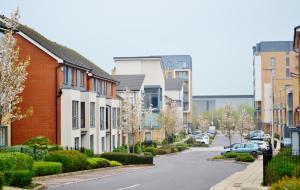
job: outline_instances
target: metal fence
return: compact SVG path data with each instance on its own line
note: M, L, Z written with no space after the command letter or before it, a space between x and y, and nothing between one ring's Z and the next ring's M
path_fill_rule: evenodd
M272 150L266 151L263 152L263 185L271 185L271 184L276 182L286 176L293 177L291 176L300 177L300 156L293 156L292 153L291 148L284 148L276 155L272 155Z

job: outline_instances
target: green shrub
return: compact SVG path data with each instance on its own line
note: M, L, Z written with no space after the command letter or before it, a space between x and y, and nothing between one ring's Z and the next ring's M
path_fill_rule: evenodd
M4 182L4 175L1 171L0 174L0 190L4 189L3 188Z
M196 141L193 137L191 137L189 138L185 141L187 144L195 144L196 142Z
M30 170L32 169L33 161L32 157L29 156L25 154L16 152L8 152L6 153L0 153L0 171L15 170Z
M76 171L87 169L87 157L86 155L74 150L58 150L60 151L55 151L49 152L49 154L45 156L44 160L47 161L54 162L58 162L62 164L63 166L63 172L67 172Z
M238 154L236 158L235 159L236 161L245 162L253 162L255 159L252 155L248 154Z
M153 156L157 155L157 148L153 147L146 147L144 150L144 152L150 152L152 155Z
M93 157L94 155L94 151L90 149L85 149L85 153L87 157Z
M102 154L101 153L101 157L110 160L114 160L118 162L119 162L124 165L135 164L153 164L153 157L140 155L136 154L121 153L115 152L107 152Z
M90 169L94 169L98 168L109 167L111 163L110 162L110 161L104 158L88 158L87 161L89 170Z
M145 147L153 147L157 148L157 147L159 143L156 141L145 141L141 144Z
M236 158L238 155L239 154L241 153L231 152L226 152L224 155L225 158Z
M152 153L150 152L143 152L143 155L146 156L152 156L153 157Z
M216 156L215 156L211 159L215 160L219 160L224 159L226 158L222 155L218 155Z
M171 151L170 149L158 148L157 150L157 154L160 155L168 154L172 152Z
M8 171L5 171L4 176L5 185L10 186L23 187L31 184L32 178L32 171L28 170L12 170Z
M40 149L31 147L27 145L15 145L17 146L13 146L5 147L0 149L0 152L18 152L26 154L30 156L35 160L42 160L44 157L48 152L48 150L46 149Z
M39 137L34 137L24 143L26 145L32 146L37 145L48 145L50 143L49 139L43 136L37 136Z
M49 162L41 161L37 161L33 163L33 172L34 176L43 176L57 174L62 173L62 164L57 162Z
M282 177L284 178L276 183L272 184L272 187L271 185L270 190L300 190L300 180L295 177L291 178L287 177Z
M178 151L181 152L179 151L183 151L187 149L188 149L188 145L185 143L178 143L175 145Z
M279 154L277 155L284 156L291 156L292 154L292 148L290 147L286 147L288 148L281 148Z
M120 146L114 149L113 152L119 152L128 153L127 146L125 145L126 146L123 145L121 146Z
M111 162L110 160L110 167L122 166L122 164L116 161L112 160Z

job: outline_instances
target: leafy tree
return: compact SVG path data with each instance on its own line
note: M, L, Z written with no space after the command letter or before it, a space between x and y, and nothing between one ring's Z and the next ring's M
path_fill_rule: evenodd
M222 116L219 121L220 127L223 133L228 137L230 145L231 147L232 141L232 136L234 132L235 128L235 123L234 112L232 107L231 104L227 104L226 106L225 104L224 110L222 114Z
M241 141L242 143L243 135L254 128L254 125L253 118L250 114L249 116L249 112L246 111L246 108L245 108L240 111L242 112L239 112L239 114L237 122L237 130L238 130L240 135Z

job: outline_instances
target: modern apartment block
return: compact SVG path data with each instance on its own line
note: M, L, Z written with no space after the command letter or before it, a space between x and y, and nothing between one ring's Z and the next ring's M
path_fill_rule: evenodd
M21 108L33 107L33 115L24 119L12 123L12 126L7 128L7 133L11 138L11 145L20 144L29 139L41 135L49 138L52 143L75 148L82 147L90 148L96 153L110 151L119 144L121 136L119 129L119 122L118 118L119 110L119 100L116 95L116 89L117 81L110 75L93 63L75 51L59 44L49 40L34 30L26 26L20 24L15 34L17 41L17 45L20 49L20 58L23 59L29 55L31 59L28 69L28 78L25 83L26 87L22 95L23 97ZM0 33L6 30L4 17L0 18Z
M298 81L296 77L299 73L298 56L293 50L293 41L266 41L255 44L257 45L253 47L253 76L255 119L258 126L266 131L270 131L270 127L273 118L274 122L274 132L284 135L289 133L283 133L287 131L287 127L293 127L299 122L299 90Z
M120 85L118 88L118 93L121 97L126 88L132 91L132 96L143 95L144 97L144 110L152 110L151 116L147 117L144 123L142 134L142 140L153 140L162 141L165 137L165 133L157 122L157 118L162 108L165 103L165 79L163 70L161 57L150 56L148 57L114 57L115 67L113 71L113 75L120 81Z
M160 56L162 60L166 78L179 78L183 80L183 108L184 118L183 120L186 128L190 128L192 124L192 59L190 55L162 55L164 56Z

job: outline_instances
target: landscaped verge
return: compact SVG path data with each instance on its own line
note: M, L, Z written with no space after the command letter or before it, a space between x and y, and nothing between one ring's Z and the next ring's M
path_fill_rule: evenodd
M253 162L255 161L255 157L254 157L249 153L239 153L233 152L229 152L227 153L226 153L222 155L218 155L212 158L211 160L233 160L241 162Z

